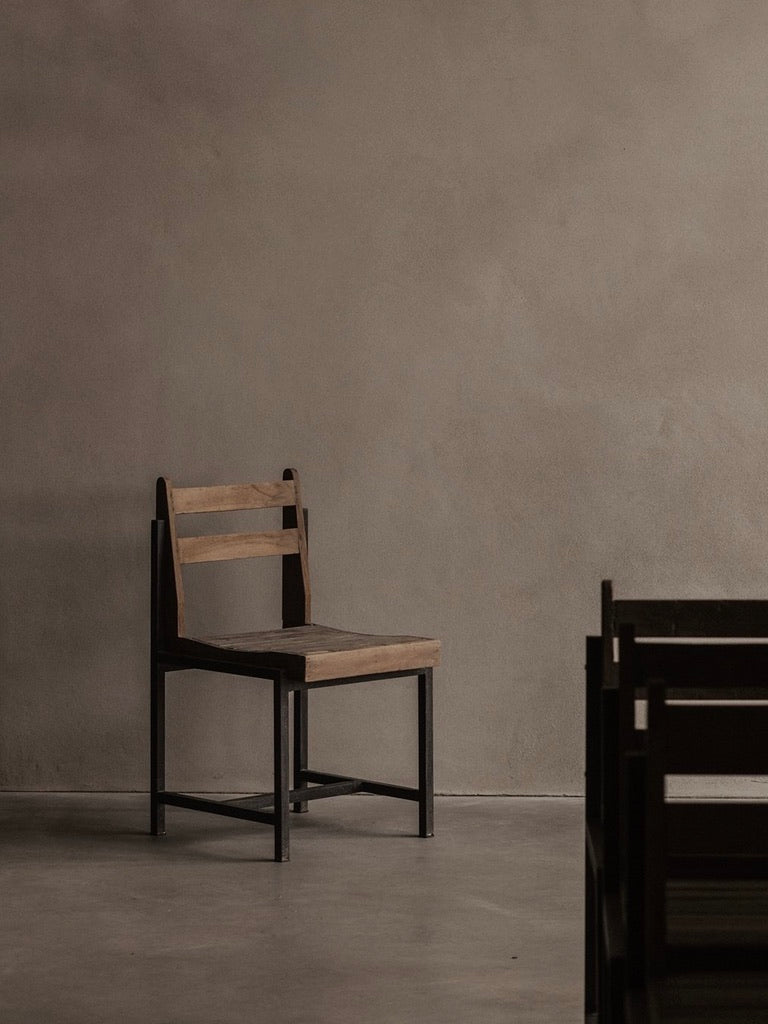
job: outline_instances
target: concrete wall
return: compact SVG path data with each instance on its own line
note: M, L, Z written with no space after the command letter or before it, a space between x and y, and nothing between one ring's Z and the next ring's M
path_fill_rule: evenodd
M0 6L4 127L1 645L0 784L9 789L140 789L147 786L148 533L156 474L188 484L271 478L289 464L300 468L310 508L316 621L359 629L434 634L444 639L444 665L437 678L436 779L442 792L577 793L581 788L583 636L598 625L598 580L613 575L620 595L768 595L766 505L768 5L748 0L528 0L333 0L106 2L9 1ZM269 784L268 699L254 682L179 675L171 683L169 783L203 789L246 789ZM316 766L408 780L415 764L414 688L401 682L315 697L312 743ZM193 619L211 602L213 626L275 624L277 611L263 598L275 568L258 565L254 592L242 570L233 570L232 599L207 570L197 570Z

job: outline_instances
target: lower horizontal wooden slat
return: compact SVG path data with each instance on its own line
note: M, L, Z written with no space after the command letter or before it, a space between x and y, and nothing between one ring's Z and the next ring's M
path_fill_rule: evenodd
M298 553L299 549L298 533L294 528L266 532L186 537L178 538L179 561L184 564L276 555L286 555Z
M359 784L359 791L373 794L414 801L419 801L419 789L405 787L361 779L353 779L349 777L328 773L319 772L311 770L304 770L301 774L302 781L328 784L335 783L355 782Z

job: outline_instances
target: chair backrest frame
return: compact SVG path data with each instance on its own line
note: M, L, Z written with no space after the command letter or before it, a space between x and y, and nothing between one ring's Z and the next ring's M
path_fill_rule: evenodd
M178 488L166 477L158 477L156 489L156 518L162 525L162 541L153 570L158 577L153 588L157 609L153 621L162 641L184 638L186 634L183 566L190 563L280 555L282 560L282 618L284 627L305 625L311 623L311 594L308 558L308 515L303 506L299 476L294 468L284 470L282 481L253 484ZM263 509L282 508L282 529L257 533L179 537L176 526L176 515Z

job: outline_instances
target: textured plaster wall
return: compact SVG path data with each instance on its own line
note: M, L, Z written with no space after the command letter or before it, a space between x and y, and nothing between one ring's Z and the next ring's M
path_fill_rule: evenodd
M619 593L652 596L768 596L765 457L768 360L768 4L746 0L470 0L7 2L0 7L3 88L1 593L0 784L7 788L141 789L147 786L148 532L156 474L189 484L271 478L289 464L300 468L310 508L316 621L358 629L433 634L444 639L444 666L437 677L436 780L441 792L575 793L581 790L583 636L598 625L598 580L613 575ZM178 675L170 685L170 783L200 789L246 789L269 785L269 703L256 682ZM312 701L314 765L408 781L415 767L415 688L399 683L322 692ZM197 569L193 619L211 602L213 626L274 625L277 611L264 597L276 566L257 565L251 592L246 571L232 569L232 594L206 569Z

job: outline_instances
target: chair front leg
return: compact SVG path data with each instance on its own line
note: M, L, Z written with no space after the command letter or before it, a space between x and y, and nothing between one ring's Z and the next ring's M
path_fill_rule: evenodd
M157 662L153 655L151 669L151 740L150 790L151 834L156 836L165 835L165 805L159 802L157 794L165 789L165 671Z
M275 861L284 862L289 860L289 695L290 691L287 683L281 678L274 681L273 698L274 724L274 808L275 822L274 827Z
M433 712L432 689L432 669L429 668L418 674L418 749L419 771L419 836L429 837L434 835L433 811L434 802L433 771Z

